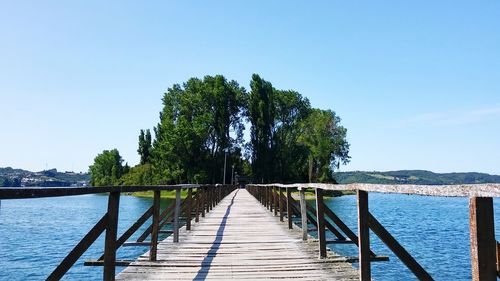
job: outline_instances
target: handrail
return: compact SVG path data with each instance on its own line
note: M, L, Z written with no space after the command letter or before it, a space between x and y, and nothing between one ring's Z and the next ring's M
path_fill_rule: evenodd
M500 184L495 183L477 184L438 185L424 185L402 184L391 185L389 184L368 184L364 183L342 184L307 183L282 184L275 183L269 184L252 184L248 186L263 187L274 187L287 188L308 189L318 189L336 191L362 191L380 193L390 193L414 195L433 196L456 197L500 197Z
M26 188L0 188L0 200L7 199L19 199L36 198L49 197L70 196L105 193L112 192L118 192L122 193L148 191L173 191L179 188L184 189L190 189L204 187L213 187L217 185L184 184L180 184L178 185L157 185L135 186L112 186L90 187L71 187L49 188L42 187Z
M246 187L254 197L270 210L283 212L282 204L286 204L289 228L291 228L293 214L302 219L301 226L304 240L308 239L308 222L317 226L319 254L320 258L327 258L326 245L331 243L325 239L325 230L333 231L332 227L327 227L328 222L327 218L351 239L357 238L354 244L358 247L359 274L362 281L371 280L371 261L388 260L383 257L375 256L370 249L370 230L378 236L382 241L415 275L420 280L434 280L431 276L389 232L380 224L369 210L368 201L368 192L383 193L410 194L415 195L453 197L469 197L472 277L474 281L487 280L496 280L496 275L500 276L500 251L494 234L493 205L492 197L500 197L500 184L472 184L450 185L396 185L374 184L328 184L312 183L278 184L250 184ZM358 224L358 237L353 233L328 206L323 203L323 191L353 191L357 192ZM314 189L315 193L316 209L309 206L304 198L306 189ZM298 189L300 193L300 212L298 212L291 195L292 189ZM281 189L285 189L287 196L283 197ZM330 241L334 243L345 243L345 241ZM312 217L310 213L316 213L316 218ZM274 198L280 197L278 203Z

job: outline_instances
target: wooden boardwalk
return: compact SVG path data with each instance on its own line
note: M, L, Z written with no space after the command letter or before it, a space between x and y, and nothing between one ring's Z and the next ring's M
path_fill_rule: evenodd
M199 223L193 223L191 232L181 228L179 243L173 243L171 236L158 244L158 260L153 262L149 261L147 252L136 261L132 263L117 276L116 280L268 280L272 279L287 280L359 280L358 271L342 258L329 251L327 259L318 259L318 244L312 240L303 241L300 230L294 226L294 230L289 230L286 223L282 222L264 207L245 188L234 191L221 201L205 218L201 218Z

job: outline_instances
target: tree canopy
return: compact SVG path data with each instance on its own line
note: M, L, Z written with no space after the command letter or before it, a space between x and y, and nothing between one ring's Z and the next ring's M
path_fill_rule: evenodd
M235 81L226 79L223 75L206 76L202 79L192 78L181 84L173 84L162 97L163 108L159 116L159 121L153 129L154 139L149 129L140 130L138 148L141 163L128 171L128 166L122 168L118 150L106 151L96 157L95 162L90 168L93 185L120 184L220 183L224 181L224 161L227 161L226 182L230 182L233 164L235 173L253 177L254 182L303 182L307 181L334 182L333 171L349 161L349 145L346 139L347 130L340 125L340 118L332 111L312 108L308 99L296 91L275 89L271 83L254 74L251 78L249 92ZM250 125L249 142L244 142L245 123Z
M120 183L119 181L122 175L126 172L126 168L122 164L123 160L120 155L117 149L110 150L105 150L101 153L96 156L94 160L94 164L89 167L90 172L91 176L90 183L93 186L101 186L116 185Z

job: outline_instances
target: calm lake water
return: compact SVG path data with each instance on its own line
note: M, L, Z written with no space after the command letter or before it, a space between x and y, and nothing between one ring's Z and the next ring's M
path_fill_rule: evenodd
M105 212L107 205L107 196L97 195L84 195L67 197L14 200L2 200L0 212L0 280L44 280L76 244ZM370 210L377 218L420 263L427 269L436 280L470 280L468 204L468 198L445 198L396 195L370 194ZM401 262L372 233L371 237L373 252L390 257L391 261L373 263L373 277L378 280L416 280ZM102 280L102 267L83 267L83 261L97 258L102 254L104 235L98 240L66 275L64 280ZM149 208L152 200L130 196L122 196L120 202L119 233L121 233ZM327 204L356 232L356 204L354 196L345 196L327 200ZM148 249L143 247L122 247L116 256L120 259L134 259ZM358 251L354 245L334 245L333 249L342 254L356 256ZM500 201L495 201L495 210L499 210ZM498 214L495 219L497 226L500 222ZM141 233L136 233L134 239ZM118 272L124 268L117 268ZM164 206L168 203L163 201Z

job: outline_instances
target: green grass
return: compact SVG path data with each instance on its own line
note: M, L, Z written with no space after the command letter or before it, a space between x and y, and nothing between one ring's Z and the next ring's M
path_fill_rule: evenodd
M153 198L154 191L143 191L141 192L135 192L130 194L133 196L145 198ZM175 191L161 191L161 196L159 196L163 199L175 199ZM181 198L183 199L187 197L187 190L181 190Z

